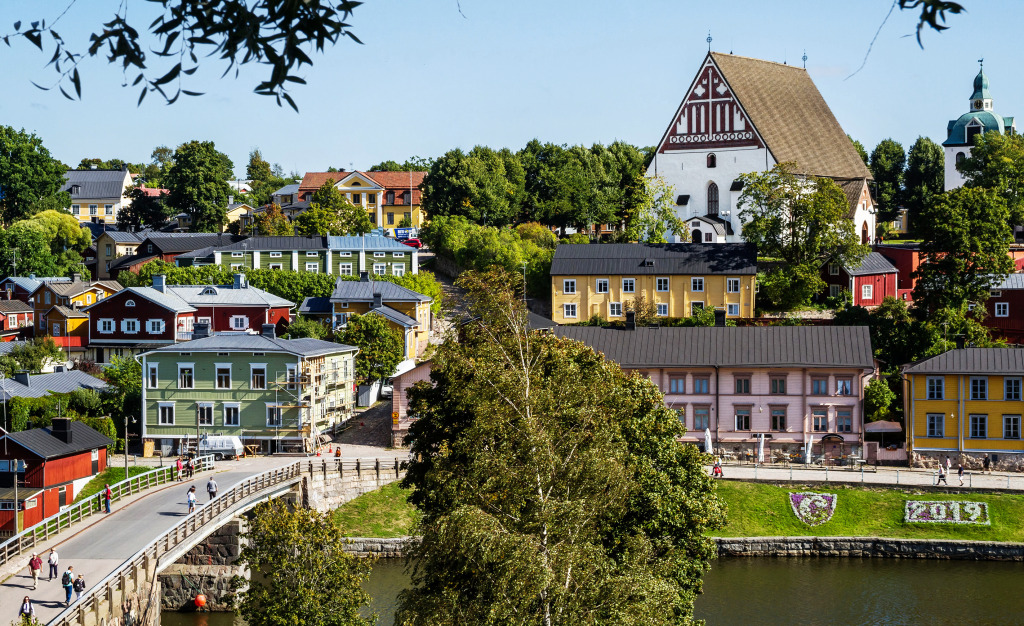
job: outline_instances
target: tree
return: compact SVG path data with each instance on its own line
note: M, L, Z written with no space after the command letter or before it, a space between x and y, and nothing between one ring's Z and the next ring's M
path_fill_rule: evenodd
M281 626L285 624L321 624L327 626L371 625L376 622L376 616L360 617L359 609L369 603L369 597L360 586L369 574L370 563L345 553L342 533L329 514L303 508L291 509L281 501L273 500L257 506L242 536L247 540L238 557L238 564L254 573L248 580L238 576L233 581L236 588L245 588L239 594L237 604L239 613L249 626Z
M642 183L641 199L626 217L625 226L625 238L629 241L656 243L666 243L666 234L671 234L685 241L689 239L689 230L685 221L676 214L672 188L660 177L648 178L638 174L638 183Z
M1014 271L1014 264L1008 255L1009 245L1012 241L1012 231L1009 225L1009 211L1005 199L994 191L986 189L962 187L942 194L923 212L921 222L923 241L921 245L921 263L913 275L918 279L914 291L914 304L929 312L944 308L958 309L972 303L981 304L987 299L993 282L1001 280Z
M82 228L76 218L69 214L48 209L27 219L17 221L0 234L5 259L12 261L16 250L18 273L24 275L32 273L43 276L68 276L74 273L87 273L81 255L91 243L89 231Z
M255 215L254 220L255 231L257 235L266 236L290 236L294 234L293 226L283 213L280 204L273 203L263 211Z
M174 164L166 174L163 183L169 191L166 204L179 212L184 212L191 217L192 232L220 232L226 221L226 207L229 190L223 170L225 165L213 142L207 141L191 141L178 147L174 154Z
M525 178L523 167L517 156L506 150L496 151L478 145L467 154L457 149L448 152L433 163L421 186L423 192L422 207L431 216L463 216L478 224L503 226L514 222L519 213L519 204L522 200Z
M917 233L918 227L916 222L925 210L925 207L931 204L936 196L942 193L944 185L944 157L942 147L925 137L919 137L908 152L907 166L904 179L904 205L908 211L910 228Z
M310 207L296 218L295 223L296 234L307 236L326 235L363 235L374 229L367 212L363 207L352 204L336 187L334 179L329 179L311 196Z
M139 413L142 409L142 376L141 363L133 358L112 356L110 365L103 370L103 376L109 387L100 395L104 409L115 421L120 430L124 428L128 416L141 417ZM142 419L137 424L132 430L141 431Z
M45 336L17 343L0 361L0 370L5 378L13 377L14 373L18 371L26 371L32 373L39 373L48 363L62 360L64 355L51 337Z
M869 157L862 143L858 140L853 139L850 135L847 135L854 147L860 157L866 166L869 165Z
M126 192L126 196L130 202L118 212L117 224L121 230L132 231L150 228L156 228L167 222L171 216L165 202L165 195L156 196L146 193L142 187L134 186Z
M246 170L246 178L254 184L268 182L273 176L270 163L263 159L259 148L254 148L249 155L249 161Z
M877 187L875 203L879 223L891 222L897 215L902 202L903 179L906 162L906 155L901 145L893 139L883 139L872 152L869 166Z
M320 320L300 316L289 324L286 337L290 339L305 338L323 339L327 337L328 329L326 325Z
M250 190L246 195L246 201L255 207L263 206L272 200L273 192L288 183L280 175L276 174L270 163L263 159L258 147L250 152L248 164L246 170L246 176L250 183ZM281 169L278 164L277 169Z
M382 316L371 312L363 315L354 315L349 319L345 329L337 337L341 343L358 347L359 351L355 361L355 372L357 377L368 383L384 380L391 377L405 357L405 348L403 338L398 331L390 327L388 320Z
M371 167L368 171L374 172L377 171L428 171L433 163L433 159L416 156L412 156L403 163L399 163L393 160L386 160Z
M957 166L959 170L967 179L966 186L991 189L1000 195L1006 202L1010 213L1009 220L1012 225L1024 225L1024 136L1013 134L1002 134L992 132L974 137L975 144L969 157L965 159Z
M864 392L865 410L865 416L868 422L872 422L884 420L889 420L892 416L892 406L896 400L897 396L883 379L875 378L870 381L866 387Z
M40 138L33 134L7 126L0 126L0 220L9 225L15 220L29 217L31 206L42 198L56 195L64 184L67 168L59 161L53 158L43 144Z
M675 624L692 622L692 604L716 548L704 533L721 525L725 517L696 447L678 442L684 428L652 381L621 369L581 343L527 330L526 310L518 296L522 279L499 270L483 274L468 272L460 278L473 320L461 328L460 340L448 339L434 357L430 384L420 384L411 392L413 412L420 416L410 432L413 458L404 484L414 489L410 499L423 513L417 531L423 537L414 550L413 587L401 593L397 624L487 623L546 624L562 623Z

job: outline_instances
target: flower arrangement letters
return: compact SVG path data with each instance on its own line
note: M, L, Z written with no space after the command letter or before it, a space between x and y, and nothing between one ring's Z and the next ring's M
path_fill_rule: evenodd
M811 526L817 526L830 520L835 510L837 501L837 494L826 493L790 492L789 497L792 510L799 520Z
M983 502L959 501L905 501L905 523L935 523L991 525L987 503Z

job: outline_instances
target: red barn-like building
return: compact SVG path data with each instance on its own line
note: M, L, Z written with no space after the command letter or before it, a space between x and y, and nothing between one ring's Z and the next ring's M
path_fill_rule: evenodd
M1024 274L1015 273L996 283L991 287L989 299L985 303L987 314L982 323L994 331L993 334L1004 339L1010 343L1024 343Z
M857 267L846 267L836 263L826 263L822 269L822 277L828 286L830 296L837 296L845 289L851 293L853 305L871 308L880 305L886 296L897 296L898 270L886 257L877 252L870 252Z
M105 470L107 465L107 447L113 443L110 439L83 423L65 418L55 418L51 427L8 433L1 438L5 445L0 446L0 535L10 536L15 533L14 517L16 507L19 517L18 528L23 530L58 512L61 507L72 503L76 494L76 480L81 487L85 480ZM17 508L15 504L14 473L9 470L17 460Z

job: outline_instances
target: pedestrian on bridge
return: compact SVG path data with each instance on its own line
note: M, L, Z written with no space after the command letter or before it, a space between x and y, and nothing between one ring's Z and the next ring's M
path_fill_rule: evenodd
M104 496L106 513L108 514L111 513L112 491L108 483L107 485L106 483L105 488Z
M69 565L67 569L64 573L61 580L62 586L64 587L66 595L65 605L66 607L70 605L73 589L74 579L73 566Z
M29 596L25 596L19 611L19 615L26 624L30 624L35 616L34 607Z
M30 574L33 580L33 591L37 588L38 579L41 573L42 561L35 552L33 553L29 563Z
M51 547L48 557L49 573L48 581L51 581L55 578L59 578L59 571L58 567L59 559L58 553L56 552L55 548Z
M79 574L73 583L73 589L76 595L75 601L79 601L86 587L86 583L82 574Z
M196 489L194 485L189 488L187 492L188 512L190 513L194 512L196 504Z
M179 456L176 461L175 465L177 472L177 481L182 481L183 462L181 457Z
M211 501L217 496L218 486L212 475L209 479L206 487Z

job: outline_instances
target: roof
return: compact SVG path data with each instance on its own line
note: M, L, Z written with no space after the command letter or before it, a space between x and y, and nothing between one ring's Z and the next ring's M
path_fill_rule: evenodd
M30 294L34 293L42 284L54 282L66 282L70 283L72 279L65 277L30 277L13 276L5 278L3 282L10 281Z
M299 183L295 183L286 185L274 191L272 195L292 195L297 194L300 186Z
M390 250L411 252L415 250L392 238L379 235L368 235L358 236L327 236L327 245L330 250L353 250L357 249L370 250Z
M294 339L269 338L258 334L218 334L212 336L160 347L146 354L170 352L228 352L233 351L286 352L302 356L314 356L358 350L353 346L310 338Z
M763 60L714 52L709 53L777 162L795 161L797 173L846 178L871 178L871 174L805 69Z
M139 188L144 196L151 197L160 197L164 195L168 195L170 193L169 189L161 188L154 188L143 187Z
M748 243L726 243L714 244L696 243L650 244L631 243L627 244L563 244L556 247L550 272L552 276L565 275L686 275L730 274L754 275L757 271L756 246Z
M230 244L217 246L216 251L261 250L307 250L318 249L322 250L327 248L325 236L306 237L302 236L257 236Z
M210 246L221 246L228 245L246 238L245 236L222 233L156 233L150 235L144 242L149 242L155 245L164 253L188 252Z
M71 193L72 201L79 199L118 199L122 197L126 186L130 184L130 178L126 170L100 170L70 170L66 172L65 177L66 181L61 190ZM73 185L78 187L78 193L71 192Z
M134 254L119 257L112 262L109 268L109 271L124 269L137 264L144 264L152 260L157 260L159 255L151 254Z
M119 291L124 288L119 282L112 280L102 280L98 281L81 281L59 282L49 283L50 289L58 295L70 297L76 296L84 293L94 288L102 287L114 292Z
M399 285L386 281L366 280L349 280L342 278L338 278L329 301L345 301L372 302L377 294L381 295L383 303L394 301L417 302L430 302L429 297Z
M409 328L417 326L418 324L417 320L387 306L376 307L367 312L369 313L376 313L401 326Z
M992 276L992 285L989 289L996 290L1013 290L1024 289L1024 274L1018 273L1013 273L1004 277L996 276Z
M187 285L173 286L169 285L165 287L167 294L171 294L192 306L219 305L261 306L278 308L283 307L291 308L295 307L295 303L250 285L237 288L232 285Z
M52 427L40 428L10 433L6 436L12 441L45 459L54 458L111 445L113 441L84 423L73 419L70 423L71 431L71 443L66 443L52 434Z
M193 312L197 310L176 295L164 293L152 287L128 287L112 297L124 297L137 296L148 300L164 308L177 312ZM89 310L104 303L108 302L111 298L108 298L87 307L83 310Z
M849 216L853 217L860 204L866 182L865 179L858 178L856 179L840 179L838 178L833 180L842 190L847 197L849 209Z
M880 253L876 252L869 252L864 258L858 267L844 267L848 275L855 276L890 273L897 273L898 271L886 257Z
M100 392L107 388L107 383L80 370L67 370L67 371L33 375L29 377L29 385L25 386L13 379L0 379L0 395L5 400L14 397L41 397L52 393L67 393L80 389L92 389Z
M5 313L30 312L34 309L26 303L20 300L0 300L0 312Z
M894 421L886 421L883 420L879 421L869 422L864 424L864 431L870 433L902 432L903 429L901 423Z
M329 179L333 179L336 184L354 174L367 178L387 190L398 191L412 189L411 205L419 205L421 196L419 188L427 173L426 171L386 171L347 171L343 172L307 172L304 176L296 191L291 193L314 191L323 185Z
M532 312L528 310L527 315L527 325L530 330L550 330L558 325L552 320Z
M298 314L329 314L333 313L333 306L329 297L306 297L301 304L298 310Z
M558 336L581 341L623 366L631 368L664 367L823 367L869 369L874 363L868 326L718 327L676 327L656 328L640 327L631 331L612 328L575 326L556 326L553 331Z
M951 350L909 365L904 368L905 373L921 374L936 373L947 374L1024 374L1024 348L965 348Z
M142 241L155 232L151 230L147 229L145 230L132 232L128 231L111 230L105 231L105 235L109 236L114 242L121 243L137 243Z
M973 82L973 91L970 100L980 99L991 99L992 97L989 88L989 82L987 76L984 74L983 69L979 69L979 73L975 78Z
M79 310L64 306L58 305L50 308L45 315L49 316L51 313L55 312L68 319L73 318L88 318L89 316Z

